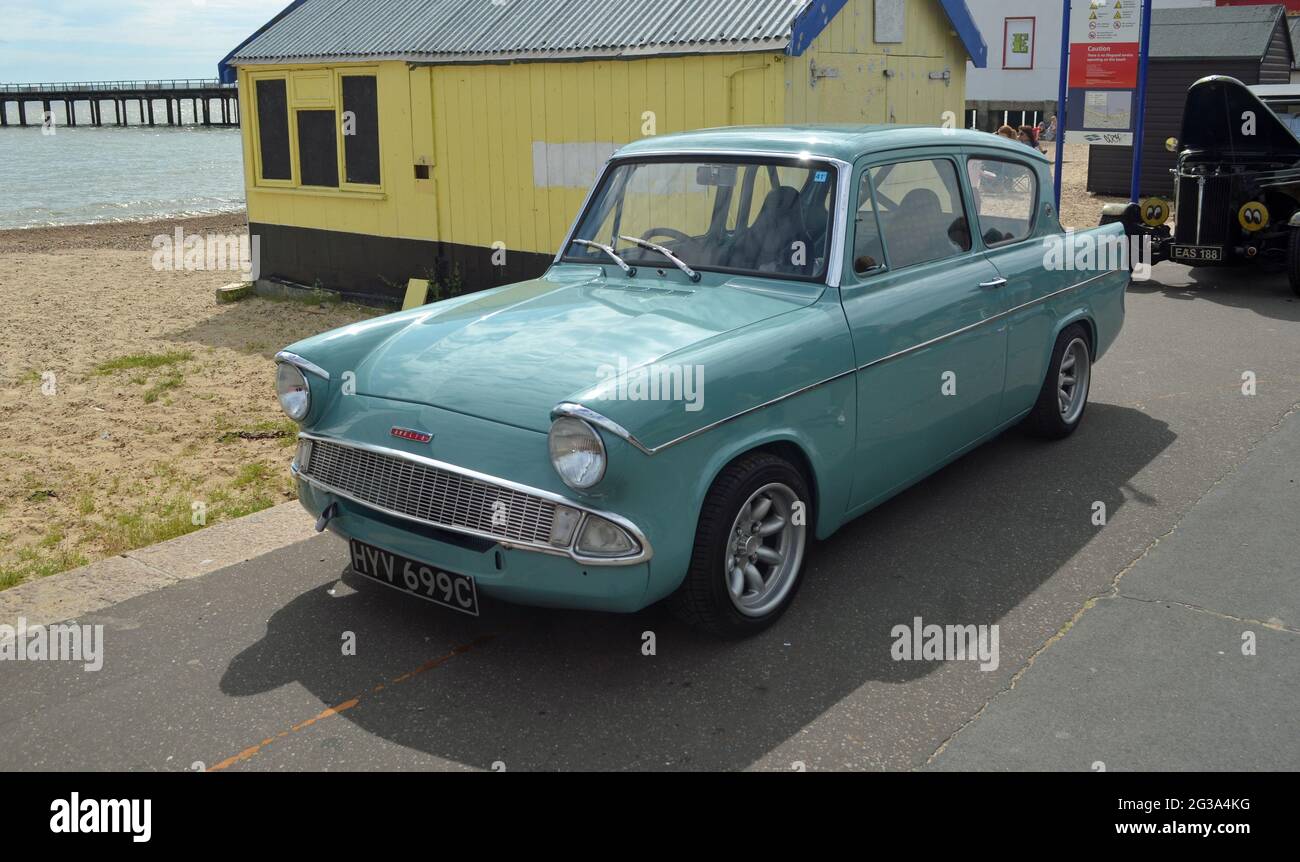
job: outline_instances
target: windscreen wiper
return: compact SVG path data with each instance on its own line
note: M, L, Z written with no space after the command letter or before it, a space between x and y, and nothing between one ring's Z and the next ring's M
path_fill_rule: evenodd
M698 283L701 279L701 274L694 270L664 246L639 238L620 234L620 239L630 242L642 248L654 251L664 256L685 273L692 282Z
M603 252L616 262L628 277L632 277L636 275L636 269L628 264L625 260L618 255L612 247L593 241L581 239L573 239L572 243L588 247L597 249Z

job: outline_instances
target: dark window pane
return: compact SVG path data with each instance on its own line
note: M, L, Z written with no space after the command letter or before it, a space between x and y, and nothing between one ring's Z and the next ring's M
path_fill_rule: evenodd
M258 127L262 178L273 180L292 180L286 92L286 81L281 80L257 80L256 85L257 123Z
M379 132L377 109L377 85L375 76L345 76L342 80L344 119L344 137L346 176L349 183L380 185Z
M335 111L330 110L298 111L297 116L301 178L300 185L307 186L338 187L339 181Z

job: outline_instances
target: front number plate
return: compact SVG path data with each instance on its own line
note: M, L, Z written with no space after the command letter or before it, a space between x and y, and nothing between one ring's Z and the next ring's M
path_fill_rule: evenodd
M1223 254L1223 249L1218 247L1174 245L1172 259L1177 260L1220 262L1224 259Z
M353 568L359 574L439 605L474 616L479 615L475 581L467 576L447 572L443 570L352 539L350 543Z

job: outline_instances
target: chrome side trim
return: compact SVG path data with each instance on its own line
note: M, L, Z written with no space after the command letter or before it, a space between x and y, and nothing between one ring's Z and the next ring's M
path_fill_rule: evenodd
M552 420L561 416L574 416L612 433L648 456L653 456L666 449L749 414L805 393L850 375L896 359L1017 313L1023 310L1079 288L1119 270L1103 272L1076 284L1026 302L993 316L924 342L871 361L859 367L850 369L709 424L655 447L648 447L618 423L583 405L567 401L558 405L551 412Z
M647 447L618 423L582 405L568 402L556 406L552 411L552 418L557 418L562 415L577 416L618 436L648 456L652 456L666 449L744 416L815 389L855 373L856 369L851 368L843 372L716 421L655 447Z
M835 222L839 226L832 225L833 233L827 268L827 286L838 290L842 283L846 264L844 259L849 227L849 206L855 169L852 164L835 159L828 160L837 167L838 187L836 191L837 211Z
M327 381L330 380L330 374L319 366L293 353L286 351L282 351L277 353L275 357L276 361L292 365L305 372L310 373Z
M470 528L430 522L362 500L341 489L331 486L301 472L296 461L290 466L294 477L320 490L393 517L491 541L502 547L567 557L581 564L597 566L629 566L648 561L653 557L652 545L638 526L623 516L588 506L551 492L422 456L380 446L309 433L301 431L299 438L356 448L386 456L402 459L524 493L582 512L583 516L575 528L570 547L565 548L507 539ZM588 517L593 515L607 520L625 529L641 549L636 555L623 557L594 557L580 554L575 548Z
M861 366L857 370L862 371L924 349L988 324L998 321L1023 310L1084 286L1119 270L1105 272L1076 284L1048 294L940 336L871 361Z

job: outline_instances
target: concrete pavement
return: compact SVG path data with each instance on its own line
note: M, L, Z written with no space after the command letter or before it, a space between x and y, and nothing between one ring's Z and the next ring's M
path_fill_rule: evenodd
M1295 520L1300 493L1300 416L1294 415L1236 471L1209 492L1170 534L1115 580L1113 587L1083 610L1065 635L1041 652L1007 692L999 695L932 760L932 767L945 770L1082 770L1101 762L1106 770L1300 770L1300 528Z

